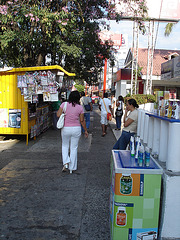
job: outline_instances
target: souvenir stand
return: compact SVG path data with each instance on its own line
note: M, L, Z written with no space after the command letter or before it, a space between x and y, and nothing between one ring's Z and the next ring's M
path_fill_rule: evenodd
M14 135L26 135L26 142L28 146L28 136L36 138L35 137L52 125L51 120L51 116L49 106L49 102L58 100L58 94L57 89L59 86L58 76L64 74L71 76L75 76L75 74L65 71L62 67L57 65L51 66L28 67L22 68L15 68L11 70L6 71L1 70L0 75L0 134L7 135L5 134Z

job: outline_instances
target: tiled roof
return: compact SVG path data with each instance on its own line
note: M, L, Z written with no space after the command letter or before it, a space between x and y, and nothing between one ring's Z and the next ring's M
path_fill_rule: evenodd
M176 53L180 55L180 50L168 50L160 49L156 49L154 50L153 63L153 74L151 75L160 76L161 74L161 64L167 61L168 61L168 55L173 55L171 54ZM145 75L147 74L147 61L148 49L143 48L139 48L138 51L138 63L139 67L143 67L143 69L141 71L142 74Z

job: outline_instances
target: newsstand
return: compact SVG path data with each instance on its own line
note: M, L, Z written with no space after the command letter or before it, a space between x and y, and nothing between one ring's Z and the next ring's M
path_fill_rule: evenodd
M10 70L1 70L0 73L0 134L5 135L26 135L26 142L28 146L28 136L36 138L40 134L51 126L52 126L51 113L49 103L51 102L58 101L58 97L57 84L59 83L60 75L65 74L71 77L75 76L75 73L70 73L65 70L60 66L56 65L51 66L40 66L34 67L14 68Z

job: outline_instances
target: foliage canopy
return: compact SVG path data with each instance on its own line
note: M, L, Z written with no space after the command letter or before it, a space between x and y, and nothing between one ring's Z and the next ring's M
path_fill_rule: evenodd
M85 80L89 83L97 81L97 75L103 65L104 58L109 58L113 63L113 57L111 49L111 44L106 43L102 45L99 35L101 25L105 25L105 22L101 21L104 18L120 20L122 15L115 12L115 0L110 1L106 0L26 0L0 0L0 59L3 64L8 66L17 67L37 66L58 64L66 68L66 71L75 72L79 79ZM139 11L143 13L146 12L144 0L128 0L125 2L137 2ZM136 7L135 12L138 11Z

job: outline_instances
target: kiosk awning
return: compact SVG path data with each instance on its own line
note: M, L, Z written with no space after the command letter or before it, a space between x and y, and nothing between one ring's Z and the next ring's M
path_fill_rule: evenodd
M71 76L76 76L76 74L74 73L70 73L68 72L60 66L58 65L54 65L50 66L42 66L26 67L18 68L14 68L11 70L4 70L4 72L8 72L8 73L15 72L22 72L35 71L39 71L54 70L58 70L64 72L66 75ZM3 74L3 71L1 71L2 72Z

